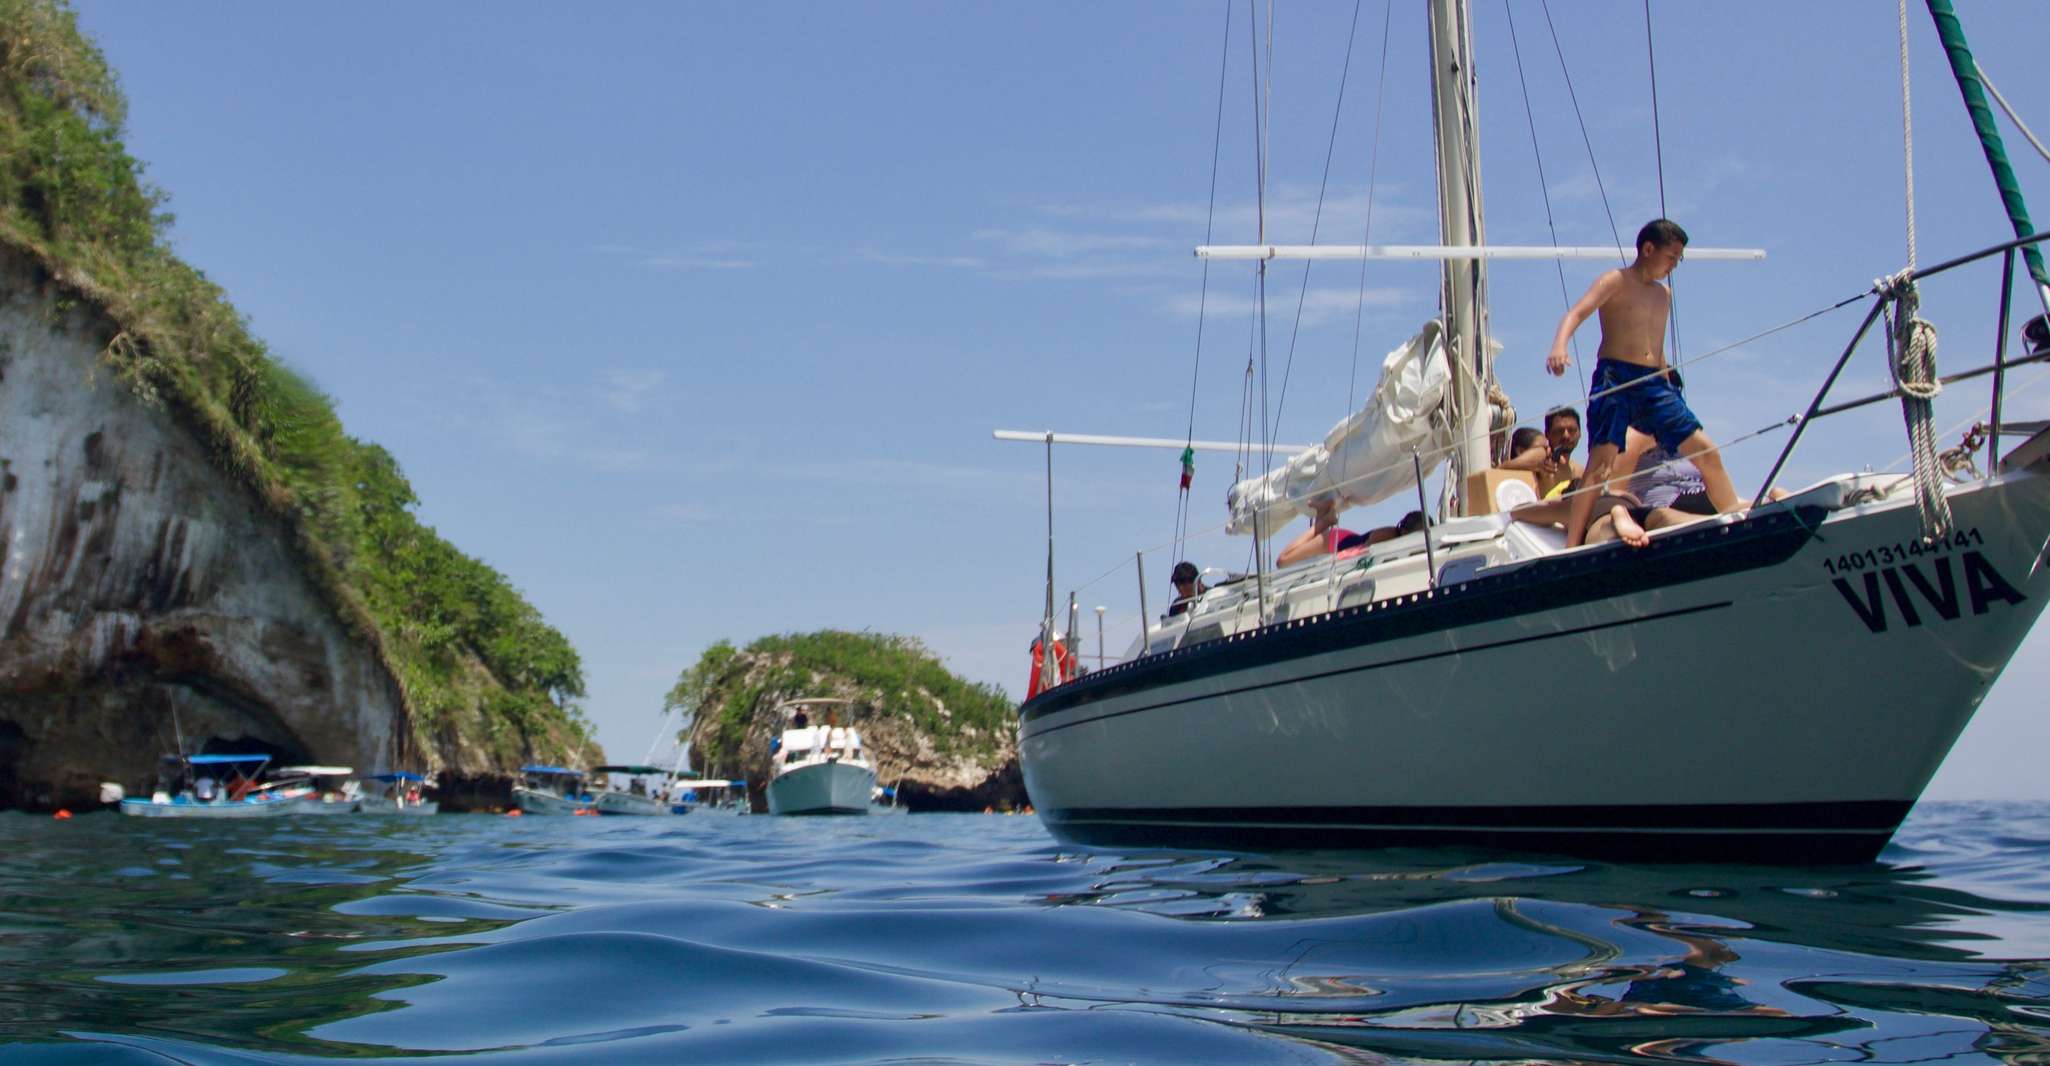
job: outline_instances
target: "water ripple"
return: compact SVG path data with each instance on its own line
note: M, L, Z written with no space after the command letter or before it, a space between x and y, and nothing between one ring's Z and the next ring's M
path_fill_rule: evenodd
M858 819L345 819L206 825L88 816L64 823L0 815L9 860L0 877L0 1051L12 1062L236 1062L470 1055L533 1062L1307 1062L1512 1060L1557 1062L2050 1061L2050 805L1923 805L1878 864L1843 867L1638 866L1411 849L1343 855L1085 851L1060 847L1030 818L961 815Z

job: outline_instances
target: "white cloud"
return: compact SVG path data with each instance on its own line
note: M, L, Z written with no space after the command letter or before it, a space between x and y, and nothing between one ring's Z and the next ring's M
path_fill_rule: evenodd
M1302 296L1302 325L1314 327L1329 321L1349 319L1358 307L1381 309L1398 307L1414 303L1420 298L1419 293L1399 288L1370 288L1363 294L1356 288L1312 289ZM1168 307L1176 314L1194 316L1200 312L1221 316L1248 315L1254 310L1254 300L1247 296L1212 292L1204 299L1195 294L1178 294L1169 298ZM1269 321L1282 321L1293 317L1298 296L1292 293L1270 294L1268 301Z
M626 370L609 370L602 373L601 396L608 405L624 414L638 414L647 396L661 385L666 377L664 372L657 370L630 371Z
M977 269L987 265L987 260L974 256L921 255L886 253L865 249L855 255L860 261L889 266L931 266L966 269Z
M616 243L603 243L590 247L594 254L631 261L637 266L659 270L727 270L751 268L759 264L747 253L752 250L749 246L733 241L705 241L673 249L652 249Z

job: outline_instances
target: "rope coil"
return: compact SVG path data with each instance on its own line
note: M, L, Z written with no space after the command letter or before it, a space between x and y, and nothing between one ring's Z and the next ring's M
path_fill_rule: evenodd
M1936 370L1937 330L1919 315L1919 291L1907 270L1874 284L1890 298L1887 335L1889 370L1898 389L1911 446L1912 467L1923 536L1929 542L1949 532L1952 518L1943 490L1945 468L1938 458L1935 442L1933 401L1942 389Z

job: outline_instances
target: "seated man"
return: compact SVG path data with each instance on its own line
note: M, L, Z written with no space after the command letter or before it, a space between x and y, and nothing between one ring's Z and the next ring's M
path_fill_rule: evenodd
M1200 573L1194 565L1186 560L1175 565L1171 575L1171 583L1177 594L1166 615L1172 617L1186 612L1192 607L1194 602L1207 588L1200 579Z
M1590 490L1596 493L1595 514L1607 515L1613 506L1619 503L1637 507L1638 500L1626 492L1627 480L1636 469L1644 454L1656 444L1654 437L1634 431L1629 432L1625 446L1612 464L1607 487ZM1515 508L1510 514L1516 520L1537 525L1562 525L1568 520L1572 495L1580 490L1578 484L1565 483L1548 498Z
M1511 457L1500 464L1500 468L1527 471L1535 476L1537 493L1541 499L1555 496L1567 491L1567 486L1582 475L1582 468L1570 458L1581 440L1582 426L1578 411L1570 406L1559 406L1546 413L1542 447L1524 444L1526 430L1518 430L1512 441Z
M1286 546L1276 558L1277 565L1284 567L1327 553L1338 555L1368 547L1424 528L1425 522L1421 511L1413 511L1403 517L1396 526L1377 527L1364 533L1358 533L1335 526L1335 506L1328 501L1315 506L1311 528Z

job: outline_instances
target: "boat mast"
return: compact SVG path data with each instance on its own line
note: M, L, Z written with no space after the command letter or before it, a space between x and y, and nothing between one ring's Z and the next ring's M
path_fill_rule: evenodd
M1466 247L1485 244L1477 142L1476 83L1473 74L1470 16L1467 0L1429 0L1434 138L1436 146L1441 245ZM1457 513L1466 513L1465 478L1492 466L1489 442L1491 423L1486 390L1490 360L1487 313L1487 259L1447 259L1443 264L1441 302L1446 318L1446 350L1453 369L1450 411L1456 439L1449 476L1458 498Z

